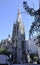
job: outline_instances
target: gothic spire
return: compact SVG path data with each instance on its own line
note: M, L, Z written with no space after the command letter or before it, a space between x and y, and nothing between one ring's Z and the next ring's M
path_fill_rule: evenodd
M21 23L22 19L21 18L21 13L19 8L18 10L17 21L15 22L20 23Z

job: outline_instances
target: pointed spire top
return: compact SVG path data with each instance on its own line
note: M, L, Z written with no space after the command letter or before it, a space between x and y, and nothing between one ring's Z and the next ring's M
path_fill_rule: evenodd
M21 23L22 19L21 21L21 13L19 8L18 7L18 12L17 19L17 23Z
M18 8L18 16L20 13L20 8Z

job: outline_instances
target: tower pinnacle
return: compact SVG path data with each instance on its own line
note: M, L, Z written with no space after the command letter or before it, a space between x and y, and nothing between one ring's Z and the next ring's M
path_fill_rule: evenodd
M17 21L15 22L20 23L21 23L22 19L21 18L21 13L19 8L18 10Z
M18 15L22 13L20 13L20 8L18 8Z

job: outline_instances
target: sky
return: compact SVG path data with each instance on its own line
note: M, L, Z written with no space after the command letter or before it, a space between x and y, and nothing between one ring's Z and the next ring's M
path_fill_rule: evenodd
M23 7L23 1L26 1L24 0L0 0L0 40L8 38L9 33L11 37L12 35L13 25L15 22L17 18L18 8L20 8L20 12L26 12L25 11ZM34 17L30 16L27 12L23 14L21 13L22 21L25 26L25 36L27 40L29 36L29 30L33 21L34 21ZM26 0L29 6L37 10L39 6L38 3L39 5L38 0Z

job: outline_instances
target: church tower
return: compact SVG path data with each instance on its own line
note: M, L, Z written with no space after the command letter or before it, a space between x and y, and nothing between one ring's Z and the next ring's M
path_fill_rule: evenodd
M13 26L12 38L13 44L13 45L16 49L15 53L16 51L16 57L17 55L16 59L18 63L22 63L20 62L22 61L26 62L24 61L25 57L25 31L24 26L22 22L21 14L19 9L18 8L18 13L17 17L16 22Z

